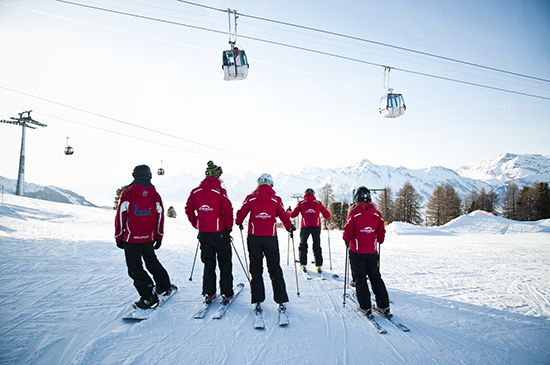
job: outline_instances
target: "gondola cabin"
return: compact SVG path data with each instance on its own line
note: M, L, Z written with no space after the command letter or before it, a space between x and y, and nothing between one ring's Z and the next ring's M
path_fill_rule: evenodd
M66 140L66 146L64 150L65 155L72 155L74 153L74 149L70 146L68 140L69 142L69 137L67 137Z
M162 168L158 168L157 173L159 175L163 175L165 174L165 170L161 167Z
M247 78L249 66L246 54L244 50L240 50L236 47L232 48L234 49L223 51L222 56L222 67L224 74L224 80L228 81L231 80L243 80Z
M395 118L400 116L405 113L406 107L402 94L389 93L382 96L380 102L379 111L382 116L388 118Z

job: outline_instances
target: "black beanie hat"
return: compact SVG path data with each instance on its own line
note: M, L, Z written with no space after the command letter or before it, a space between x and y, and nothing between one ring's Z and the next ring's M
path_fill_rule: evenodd
M139 165L134 168L132 175L135 178L143 177L152 178L152 176L151 169L146 165Z
M206 176L211 176L217 178L219 178L222 174L223 172L221 167L214 164L213 161L208 161L207 166L205 173Z

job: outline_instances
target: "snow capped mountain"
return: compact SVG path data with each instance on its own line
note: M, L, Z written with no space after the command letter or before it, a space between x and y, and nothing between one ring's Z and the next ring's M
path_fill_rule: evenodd
M326 184L331 184L333 188L335 197L340 200L351 201L353 189L363 185L373 189L389 187L396 193L406 182L410 182L424 199L428 198L437 185L444 183L449 183L456 189L458 193L464 196L473 190L479 190L483 188L491 190L491 185L485 182L461 176L455 171L442 167L434 167L416 170L403 167L396 167L376 165L366 159L357 164L342 168L308 168L303 170L298 174L301 179L294 175L278 175L276 181L281 180L285 182L279 191L283 195L292 195L292 193L301 193L308 187L319 189ZM297 183L294 187L286 182L293 181Z
M351 166L326 168L318 167L308 167L296 173L265 171L243 175L234 175L229 172L222 174L222 181L234 206L238 207L243 200L257 185L256 181L261 172L269 172L273 174L276 192L283 200L286 205L294 205L294 194L302 195L306 188L312 188L319 193L322 186L329 184L333 187L334 197L338 200L351 202L353 189L363 185L371 189L391 188L394 194L407 182L411 183L426 203L436 186L447 182L463 197L482 189L496 192L498 196L502 196L508 184L513 181L520 187L538 181L550 182L550 157L541 155L520 155L505 153L492 160L486 160L475 166L461 168L457 171L440 166L431 167L424 169L410 169L402 166L396 167L375 164L365 159ZM173 176L155 177L153 181L167 206L173 205L177 208L182 208L190 192L205 176L182 173ZM51 186L45 187L33 184L25 184L25 191L27 196L48 200L75 204L94 205L83 197L70 191ZM16 181L0 177L0 184L4 185L5 191L11 193L15 191Z
M84 198L84 197L69 190L60 188L55 186L43 186L25 182L24 187L25 196L38 199L64 203L74 204L88 206L96 206ZM0 176L0 183L3 192L15 194L17 183L17 181Z
M487 182L493 185L500 185L513 181L518 185L531 184L538 181L544 181L548 182L550 179L550 157L537 154L525 154L521 155L505 153L492 160L486 160L475 166L469 167L463 167L458 170L459 174L466 177Z

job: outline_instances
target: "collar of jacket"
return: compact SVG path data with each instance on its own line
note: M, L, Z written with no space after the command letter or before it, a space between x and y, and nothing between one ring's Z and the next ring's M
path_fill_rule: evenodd
M200 187L217 188L221 188L221 180L218 178L210 176L208 176L200 183Z

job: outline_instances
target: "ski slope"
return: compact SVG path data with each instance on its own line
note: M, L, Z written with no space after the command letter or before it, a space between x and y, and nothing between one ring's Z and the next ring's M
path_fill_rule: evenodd
M254 330L248 285L221 320L211 319L215 306L203 321L191 318L200 305L202 263L198 262L191 282L189 278L196 246L196 234L181 212L177 219L166 219L165 239L158 255L180 292L144 322L125 322L121 318L137 295L126 272L123 251L116 248L112 237L114 211L5 195L0 208L0 270L0 364L350 364L550 364L550 221L522 223L476 213L459 218L440 228L415 227L400 223L389 225L386 243L382 245L381 270L390 294L393 313L412 330L405 334L383 318L377 317L388 333L380 336L355 310L352 303L342 306L343 283L335 280L306 280L299 274L299 298L297 294L291 245L287 267L287 237L284 231L279 232L281 259L290 300L288 307L290 323L286 328L277 327L276 305L272 300L269 277L265 272L267 299L264 303L265 331ZM340 231L330 231L333 272L343 274L345 253ZM235 282L247 282L235 254L233 258ZM243 260L243 247L238 232L234 232L234 245ZM327 234L324 230L322 241L327 270L329 266Z

